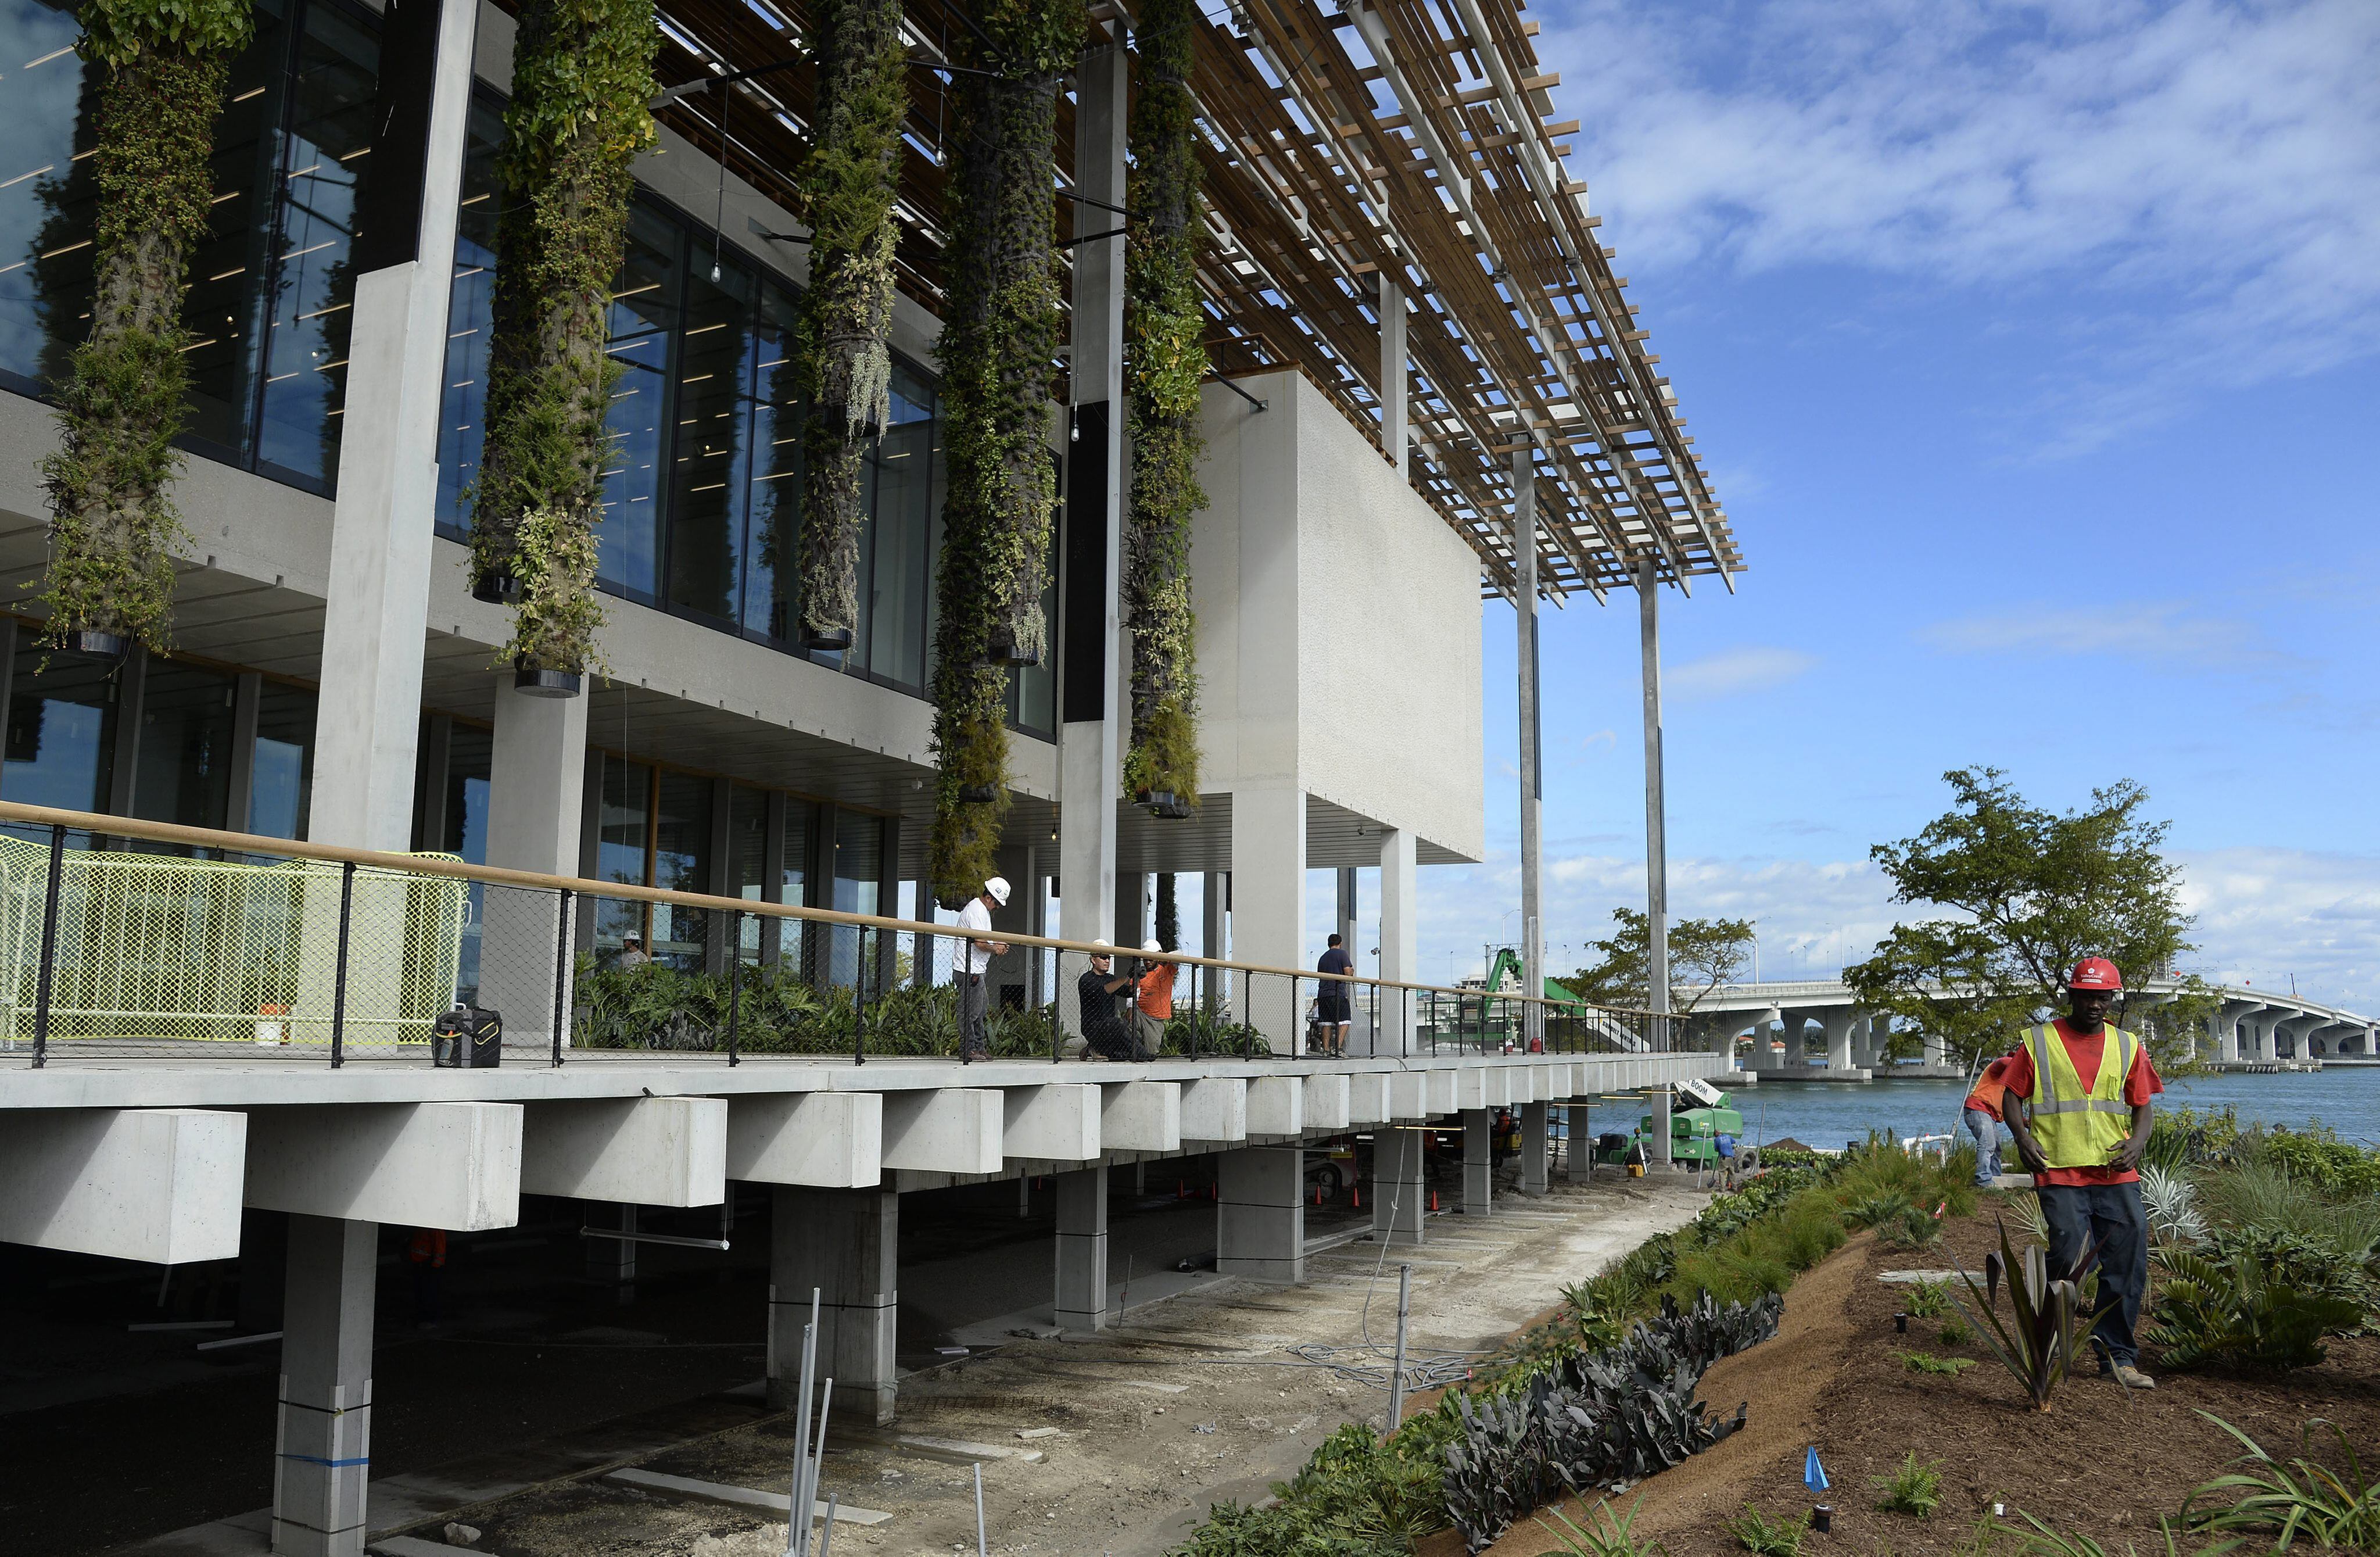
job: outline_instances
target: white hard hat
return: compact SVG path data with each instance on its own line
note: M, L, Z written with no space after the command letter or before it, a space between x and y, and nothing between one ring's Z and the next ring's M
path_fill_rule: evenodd
M1094 946L1107 947L1111 944L1105 937L1095 937L1091 943Z
M1145 941L1140 950L1146 954L1161 954L1164 949L1160 943L1154 938Z
M984 882L984 891L993 898L995 902L1003 906L1008 903L1011 894L1010 884L1003 877L995 876Z

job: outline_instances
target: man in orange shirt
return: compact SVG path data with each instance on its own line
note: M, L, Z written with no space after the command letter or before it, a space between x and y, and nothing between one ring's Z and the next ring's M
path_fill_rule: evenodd
M2022 1047L2003 1061L2003 1114L2021 1157L2032 1173L2050 1235L2049 1258L2058 1276L2077 1271L2096 1241L2103 1311L2092 1336L2102 1356L2102 1372L2135 1388L2154 1388L2154 1381L2138 1369L2134 1331L2144 1291L2148 1244L2137 1171L2152 1128L2152 1098L2164 1088L2139 1038L2107 1024L2107 1016L2121 986L2119 971L2106 958L2090 957L2078 963L2068 979L2069 1016L2030 1031Z
M1999 1132L2005 1087L2004 1077L2010 1059L2005 1056L1986 1066L1963 1104L1964 1122L1976 1145L1975 1186L1980 1188L1990 1187L2003 1170Z
M1136 980L1135 1026L1139 1058L1154 1059L1161 1051L1167 1027L1172 1016L1172 997L1178 964L1150 960L1165 951L1160 942L1151 938L1143 944L1142 972Z

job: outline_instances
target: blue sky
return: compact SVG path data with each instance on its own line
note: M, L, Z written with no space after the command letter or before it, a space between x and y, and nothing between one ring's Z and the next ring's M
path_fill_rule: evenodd
M1732 598L1713 580L1664 599L1672 912L1755 917L1767 977L1816 976L1862 953L1895 917L1867 846L1911 833L1945 806L1944 769L1998 764L2032 800L2065 808L2119 777L2145 784L2185 870L2204 970L2380 1009L2380 6L2366 0L2260 5L1864 0L1769 6L1539 0L1540 54L1563 75L1556 106L1585 122L1572 156L1752 566ZM1644 891L1634 598L1546 612L1548 937L1559 964ZM1425 873L1424 972L1472 968L1517 893L1512 613L1495 605L1485 622L1489 861Z

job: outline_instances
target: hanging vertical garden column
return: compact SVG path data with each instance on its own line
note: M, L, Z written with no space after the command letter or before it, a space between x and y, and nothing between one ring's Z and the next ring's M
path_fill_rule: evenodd
M1197 13L1193 0L1147 0L1135 36L1141 75L1131 118L1130 245L1127 257L1125 372L1133 462L1123 578L1125 614L1133 649L1130 742L1123 766L1123 789L1162 815L1184 815L1196 805L1198 787L1197 686L1189 558L1191 519L1206 501L1195 477L1203 442L1196 425L1207 361L1196 267L1197 164L1193 139L1195 106L1188 88Z
M44 642L113 657L136 642L164 648L173 596L172 542L185 532L166 490L183 458L172 444L185 422L189 337L181 322L188 250L205 237L212 189L209 164L230 59L252 35L249 0L87 0L78 53L100 69L95 176L98 189L91 332L57 389L61 445L42 466L52 513L51 558L42 597L47 611Z
M514 637L506 648L522 691L572 697L596 663L594 636L602 617L595 595L601 491L610 447L603 422L619 365L607 354L612 286L622 262L633 159L653 139L651 64L657 38L650 0L526 0L517 12L513 83L498 170L504 205L498 225L484 451L474 497L474 594L515 606Z
M804 432L805 484L799 643L808 650L849 649L856 630L857 541L862 517L862 466L867 447L889 421L890 349L896 225L892 218L900 126L905 105L906 62L899 0L827 0L819 7L818 93L812 150L801 177L806 214L812 230L809 286L803 295L800 381L810 406Z
M1046 647L1041 602L1055 486L1049 443L1059 314L1053 249L1056 104L1062 74L1082 44L1085 22L1080 0L995 0L977 15L983 36L969 36L965 66L992 73L958 75L948 214L947 306L941 340L946 484L933 692L940 780L929 858L935 890L946 902L970 895L992 871L1008 798L1007 684L1010 665L1038 663Z

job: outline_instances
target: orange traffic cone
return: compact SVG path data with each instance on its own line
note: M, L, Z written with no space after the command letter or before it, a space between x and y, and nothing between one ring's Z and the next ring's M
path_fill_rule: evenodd
M1438 1196L1434 1189L1430 1192L1429 1200L1429 1210L1435 1214L1439 1210Z
M1321 1186L1317 1185L1314 1190L1314 1205L1318 1208L1323 1204Z
M1360 1182L1359 1181L1353 1186L1352 1195L1352 1209L1361 1210Z
M1177 1199L1187 1198L1186 1186L1186 1179L1177 1179Z

